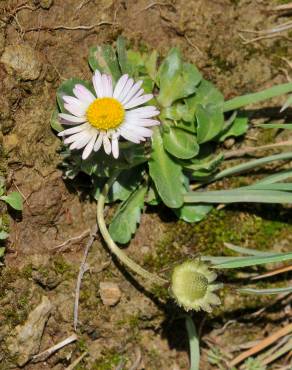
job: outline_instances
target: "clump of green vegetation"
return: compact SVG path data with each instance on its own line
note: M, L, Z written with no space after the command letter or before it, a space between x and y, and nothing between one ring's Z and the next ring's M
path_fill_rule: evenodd
M124 358L125 357L115 352L110 352L106 354L102 357L102 358L98 360L92 365L91 369L94 370L111 370L113 369L122 362Z
M215 210L209 214L208 219L197 223L190 224L180 220L176 223L169 226L169 230L164 234L162 239L157 242L154 249L155 253L147 255L144 261L145 266L152 268L158 271L165 268L171 268L177 263L189 256L206 255L211 255L218 256L234 253L224 248L224 242L242 245L263 250L272 248L275 241L287 232L291 230L291 226L281 221L275 221L265 220L258 216L249 213L230 210Z

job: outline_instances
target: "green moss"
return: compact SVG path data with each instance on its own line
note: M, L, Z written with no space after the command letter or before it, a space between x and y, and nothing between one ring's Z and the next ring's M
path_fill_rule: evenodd
M111 370L115 368L123 361L124 357L117 353L109 352L100 359L95 362L91 368L91 370ZM124 369L124 366L123 368L120 369Z
M53 263L54 265L54 269L56 273L63 275L71 270L71 265L66 261L65 260L62 256L57 256Z

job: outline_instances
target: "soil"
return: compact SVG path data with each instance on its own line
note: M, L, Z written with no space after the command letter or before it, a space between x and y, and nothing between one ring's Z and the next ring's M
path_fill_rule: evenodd
M98 238L92 246L88 258L89 271L85 273L82 283L79 312L78 339L44 361L33 363L28 358L67 338L73 333L73 309L76 280L88 235L83 233L95 225L95 203L81 191L85 179L64 182L59 166L61 159L57 151L61 143L50 128L50 117L54 108L56 90L62 81L71 77L89 79L91 74L87 61L89 47L103 43L114 43L118 35L124 35L135 49L157 49L160 55L165 55L171 46L180 47L186 59L196 64L207 79L215 83L227 98L286 82L291 73L292 48L288 33L282 33L273 38L244 44L241 35L248 39L255 36L241 30L265 29L292 19L287 16L268 10L284 1L218 0L173 0L162 2L123 0L36 0L32 1L0 0L0 96L1 148L1 171L7 178L7 186L10 191L19 189L25 198L22 215L9 211L10 233L4 263L0 271L0 369L17 369L21 366L24 370L65 369L83 353L88 353L74 369L160 369L166 370L189 369L188 343L183 320L173 304L164 302L163 292L148 293L113 259ZM198 253L223 254L224 242L232 242L249 247L291 251L291 211L281 207L234 207L213 212L209 219L193 226L177 221L165 210L152 209L144 214L137 234L127 248L127 253L150 269L157 271L172 267L176 261ZM223 305L210 316L200 313L193 316L200 333L202 350L201 369L228 369L228 361L241 351L244 343L256 340L284 325L291 313L288 298L271 306L271 298L239 297L224 290L222 294ZM45 295L53 306L44 321L44 331L27 359L21 362L23 347L13 341L17 333L30 319L30 313L40 305ZM114 283L121 295L114 306L106 305L101 298L99 287L100 282ZM280 140L281 136L258 130L249 134L249 139L236 145L252 145ZM227 279L229 285L246 282L243 272L241 276L229 274L220 278ZM270 370L287 363L288 359L282 358L270 365ZM273 108L284 102L283 97L264 104ZM80 235L84 235L73 243L57 248L62 242ZM279 109L268 109L265 114L276 118ZM140 356L142 361L135 367L131 367ZM260 315L256 312L263 307L268 307ZM43 331L39 322L35 329Z

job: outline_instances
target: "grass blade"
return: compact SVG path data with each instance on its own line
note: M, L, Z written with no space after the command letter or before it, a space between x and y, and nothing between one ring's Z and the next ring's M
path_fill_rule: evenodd
M292 177L292 170L286 170L281 172L280 172L266 177L256 182L256 184L270 184L285 180Z
M225 102L223 107L224 111L225 112L226 112L240 108L247 105L252 104L259 102L278 96L288 93L292 91L292 83L284 83L286 84L281 84L264 90L256 93L253 93L234 98Z
M262 251L257 250L248 248L246 248L234 245L230 243L224 243L224 244L227 248L239 253L254 256L268 256L276 254L274 252Z
M254 256L244 257L240 259L235 259L217 264L211 267L221 269L230 268L238 268L258 265L270 263L281 262L292 260L292 253L275 253L275 254L263 256Z
M285 152L287 153L283 153L269 156L251 161L228 168L220 172L213 177L212 180L217 180L227 176L233 175L265 164L273 161L286 160L291 159L292 157L292 152Z
M268 123L266 124L258 124L254 126L256 127L260 127L266 129L287 129L291 130L292 128L292 124L287 123L287 124Z
M247 187L248 189L263 190L282 191L288 191L288 192L292 191L292 183L278 183L268 184L262 183L258 184L254 184Z
M269 190L258 190L250 189L247 187L244 187L231 190L205 191L188 192L184 195L184 199L185 203L211 203L218 204L240 203L244 202L245 203L292 203L292 193L283 191Z
M292 286L288 287L280 288L260 289L246 288L238 289L239 292L245 294L249 294L264 295L277 294L284 293L288 293L292 292Z
M185 318L186 327L188 334L190 349L190 361L191 363L190 370L199 370L200 356L199 340L197 332L194 323L192 319L189 315L186 315Z

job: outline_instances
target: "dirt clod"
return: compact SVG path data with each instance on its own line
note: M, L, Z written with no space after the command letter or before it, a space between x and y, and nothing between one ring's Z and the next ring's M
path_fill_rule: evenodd
M41 70L41 63L39 55L30 45L26 44L20 45L10 45L6 47L0 61L6 66L7 72L11 74L15 73L17 77L25 81L32 80L36 80L40 76Z
M41 340L45 325L51 312L53 306L47 297L43 296L41 303L30 313L28 318L26 322L22 325L17 326L12 334L12 336L7 339L7 344L11 355L17 357L17 364L20 366L24 366L30 359L34 355L38 352L40 345Z

